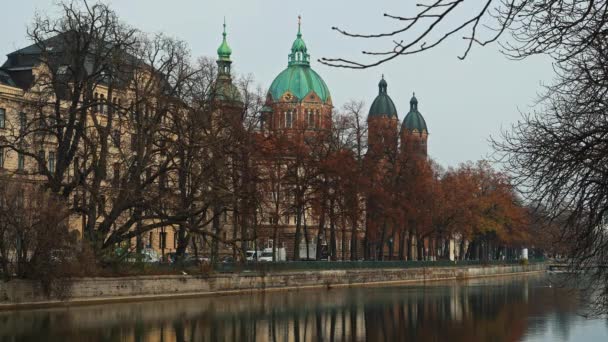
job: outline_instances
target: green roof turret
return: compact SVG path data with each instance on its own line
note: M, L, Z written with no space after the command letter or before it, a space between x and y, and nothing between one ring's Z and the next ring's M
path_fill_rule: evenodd
M227 34L226 31L226 25L225 20L224 18L223 31L223 40L221 44L218 48L217 51L219 59L220 60L226 61L230 61L230 57L232 53L232 49L229 46L226 39Z
M428 133L427 126L425 120L421 114L418 109L418 101L414 93L410 101L410 110L404 119L402 125L402 129L406 129L412 132L423 133Z
M377 117L398 118L396 107L387 92L387 83L382 74L382 78L378 85L379 89L379 93L371 105L370 110L368 115L368 119Z

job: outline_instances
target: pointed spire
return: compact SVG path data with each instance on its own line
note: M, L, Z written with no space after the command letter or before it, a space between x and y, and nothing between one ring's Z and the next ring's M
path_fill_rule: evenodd
M226 31L226 19L224 15L223 30L223 36L225 40L227 34Z
M301 15L298 15L298 30L297 37L300 38L301 38L302 34L301 33Z
M217 51L219 59L220 60L225 61L229 61L232 51L227 42L226 21L224 16L223 31L222 35L223 37L222 42L220 46Z

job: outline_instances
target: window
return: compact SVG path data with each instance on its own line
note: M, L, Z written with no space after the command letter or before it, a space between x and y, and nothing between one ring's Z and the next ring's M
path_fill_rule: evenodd
M50 173L53 174L55 171L55 152L49 152L48 157L48 168Z
M307 115L308 113L308 127L313 128L315 128L314 112L312 110L308 110Z
M161 173L159 176L159 186L160 190L163 190L167 188L167 178L165 173Z
M45 152L44 150L40 150L38 154L39 161L38 162L39 168L39 172L42 173L44 172L45 156Z
M153 242L153 232L150 232L149 234L148 245L147 243L147 248L152 248Z
M47 126L45 117L41 114L39 119L38 126L39 133L43 133L46 130Z
M166 247L166 232L160 232L159 235L160 249L165 249Z
M293 112L291 111L287 111L286 114L285 123L285 127L288 128L293 128Z
M20 131L22 133L24 133L26 129L27 121L26 117L26 113L22 112L20 113L19 113Z
M132 133L131 136L131 147L132 151L136 151L137 150L138 136L136 133Z
M176 249L177 249L178 241L179 239L178 232L174 231L174 239L173 243L174 241L173 248Z
M67 74L68 68L68 66L66 65L63 65L59 66L57 70L57 74L62 75L63 75Z
M22 209L24 206L24 193L22 189L19 189L16 195L16 204L17 208Z
M24 171L24 164L25 162L23 153L19 152L18 153L18 171Z
M118 186L120 177L120 167L119 163L114 163L113 168L113 182L114 186Z
M0 168L4 168L4 148L2 147L0 147Z
M120 147L121 143L121 134L120 129L115 129L113 132L113 136L115 145L118 147Z
M99 105L100 103L100 108L99 112L102 114L106 113L105 112L106 107L105 98L103 94L101 94L100 96Z
M5 122L6 110L4 108L0 108L0 128L5 128Z
M103 195L101 195L99 200L98 207L98 212L100 213L104 213L105 211L105 207L106 197Z
M74 177L77 177L79 174L79 157L75 157L74 159L73 166L73 173Z

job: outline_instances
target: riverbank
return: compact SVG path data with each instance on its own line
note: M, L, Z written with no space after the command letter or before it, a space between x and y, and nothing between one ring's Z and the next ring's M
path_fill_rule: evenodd
M69 284L68 299L62 300L58 298L45 296L38 283L26 280L16 280L0 283L0 310L108 303L126 301L137 301L237 294L271 291L296 291L306 289L324 288L328 289L340 287L390 285L447 280L463 280L476 278L544 272L547 267L544 263L525 265L506 265L447 267L425 267L400 269L396 268L386 269L377 268L369 269L291 271L271 272L247 272L224 274L215 274L207 276L177 275L161 276L144 276L113 278L85 278L73 279Z

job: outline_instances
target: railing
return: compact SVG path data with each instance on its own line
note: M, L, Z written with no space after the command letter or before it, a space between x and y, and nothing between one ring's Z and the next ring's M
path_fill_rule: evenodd
M214 266L215 271L222 273L243 272L263 272L317 270L339 270L362 269L377 269L381 268L392 269L405 268L448 267L495 265L512 265L521 264L522 260L470 260L458 261L441 260L437 261L303 261L281 262L250 262L242 264L236 263L219 263ZM528 263L535 263L544 262L544 259L529 259Z

